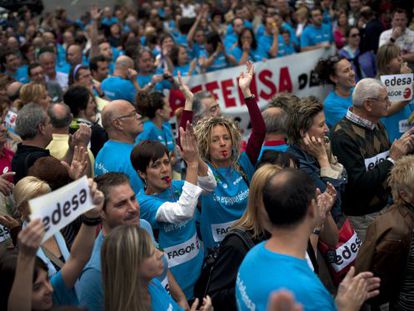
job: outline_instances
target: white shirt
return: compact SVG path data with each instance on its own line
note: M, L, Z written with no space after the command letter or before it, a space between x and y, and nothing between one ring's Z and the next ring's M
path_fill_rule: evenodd
M409 53L413 53L414 51L414 31L410 30L411 29L406 28L404 32L400 37L396 39L395 44L401 49L402 55ZM379 41L379 46L381 46L392 41L389 40L391 39L392 29L388 29L390 30L383 31L380 36Z

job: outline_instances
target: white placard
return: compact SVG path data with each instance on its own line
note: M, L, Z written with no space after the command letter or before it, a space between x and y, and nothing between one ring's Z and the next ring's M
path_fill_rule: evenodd
M411 100L413 96L413 88L412 88L414 80L414 74L410 74L388 75L380 76L382 83L387 87L388 96L391 102L406 101Z
M45 227L45 235L42 241L42 243L48 239L61 229L70 223L80 215L93 208L92 200L89 189L87 177L85 176L57 190L42 196L33 199L28 202L31 210L31 219L41 219Z

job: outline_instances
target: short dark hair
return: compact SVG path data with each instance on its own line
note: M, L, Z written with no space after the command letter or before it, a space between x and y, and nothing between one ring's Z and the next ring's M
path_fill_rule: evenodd
M31 70L38 67L41 67L40 63L36 62L35 62L28 64L28 75L30 78L31 74Z
M301 170L286 168L272 177L263 190L263 202L266 211L272 224L276 227L288 228L297 225L305 218L309 205L315 197L316 192L315 191L316 187L311 177Z
M130 156L131 162L135 170L140 172L145 173L151 161L154 162L161 158L166 154L169 156L169 152L165 145L158 141L144 140L134 147L132 151Z
M98 69L98 63L101 62L108 62L109 64L109 60L103 55L98 55L92 58L91 59L89 63L89 69L92 71L97 71Z
M68 77L68 85L70 86L74 84L79 78L80 72L82 70L89 70L89 66L81 64L78 64L74 66L71 66L70 71Z
M299 168L299 163L298 159L291 154L287 152L282 152L274 150L265 150L256 166L256 170L260 168L262 166L266 164L270 164L277 165L283 168L287 168L291 167L291 165L292 161L295 167L295 168Z
M105 211L106 207L107 201L109 198L109 193L111 188L117 186L125 184L129 184L130 186L130 181L129 176L123 173L117 172L111 172L95 177L94 180L97 184L97 188L104 194L104 204L103 208Z
M137 93L136 98L136 104L137 110L142 116L147 117L150 119L154 118L156 114L156 110L163 109L165 103L164 101L164 97L163 93L158 92L154 92L150 93L141 91Z
M48 156L46 157L42 157L36 160L33 165L29 168L28 172L28 176L33 176L38 178L46 182L50 187L52 191L60 188L66 185L72 181L69 175L67 170L61 163L58 159L52 156Z
M72 113L74 117L77 117L81 111L86 109L88 102L90 97L93 96L89 90L86 87L78 85L73 85L75 86L72 86L64 93L63 98L64 103L69 106Z

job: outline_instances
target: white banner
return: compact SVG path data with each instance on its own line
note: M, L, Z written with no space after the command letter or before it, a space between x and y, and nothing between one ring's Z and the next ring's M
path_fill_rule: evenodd
M388 75L384 75L380 77L382 82L387 88L388 96L391 102L407 101L412 99L413 95L413 88L414 74L410 74Z
M325 58L334 53L334 48L330 49L320 49L312 51L295 54L288 56L255 63L255 75L250 87L258 100L260 108L264 108L273 97L279 93L284 92L292 93L300 97L313 95L323 100L327 95L329 88L319 84L316 73L314 71L316 64L320 58ZM223 114L233 118L239 121L242 129L250 128L248 114L241 91L238 87L238 83L237 79L241 72L247 69L244 65L195 76L187 77L185 81L194 93L203 90L208 90L214 94L218 100ZM179 107L184 105L184 98L175 92L170 92L170 103L173 108Z
M31 219L41 218L45 228L45 235L42 241L42 243L48 239L61 229L70 223L80 215L93 208L92 200L89 189L87 177L85 176L57 190L29 201L31 212Z

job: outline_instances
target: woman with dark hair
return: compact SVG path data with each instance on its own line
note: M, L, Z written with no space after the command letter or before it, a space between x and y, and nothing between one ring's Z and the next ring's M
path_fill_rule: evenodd
M97 105L95 101L95 97L93 95L86 87L79 85L74 85L67 90L63 96L64 103L70 107L73 118L70 128L70 133L73 134L79 128L80 124L85 124L90 127L92 131L91 136L91 150L95 157L96 157L103 145L108 139L106 131L100 126L96 117L97 113Z
M209 72L226 68L232 65L236 65L238 63L229 56L225 50L222 40L219 34L215 32L210 32L206 38L205 51L200 52L199 60L200 66L203 72Z
M172 273L189 301L193 298L193 287L199 276L203 262L204 254L203 248L197 233L195 212L199 196L203 191L212 192L216 186L216 181L211 171L199 155L196 139L189 123L186 129L180 128L181 152L183 160L187 163L186 180L172 180L172 167L168 150L165 146L158 141L145 140L136 145L131 154L131 163L145 184L145 192L141 191L138 196L141 213L141 217L151 223L152 226L159 229L158 242L168 255L168 263Z
M171 49L170 56L171 61L174 66L173 75L176 76L178 75L178 72L180 72L182 76L191 76L196 68L197 63L197 59L194 59L190 61L187 51L186 47L182 45L176 45Z
M376 73L376 63L375 54L371 51L367 51L361 54L359 47L361 40L359 28L354 26L355 27L349 27L346 31L345 36L347 44L339 51L339 55L344 57L349 60L352 64L355 74L356 78L356 82L364 78L371 78L375 77Z
M244 28L241 32L239 36L237 46L230 50L230 54L233 59L234 57L234 62L239 65L243 65L249 60L255 62L261 61L266 57L262 54L258 48L257 40L256 39L253 30L249 28Z
M315 69L321 82L325 84L332 84L334 87L325 99L323 103L323 107L326 118L326 122L329 128L333 128L336 123L344 117L348 109L352 104L352 92L355 85L355 75L351 63L343 56L333 56L326 59L320 59Z
M68 86L77 85L83 86L89 89L95 97L99 97L103 98L105 95L100 87L100 83L94 80L91 74L90 68L86 65L78 64L70 69L68 80Z
M169 152L170 153L174 152L175 147L174 138L169 120L171 113L171 108L167 99L162 93L158 92L149 93L143 92L138 92L136 100L137 111L144 117L148 118L148 120L144 122L143 132L139 134L136 140L137 143L144 140L152 140L159 141L166 146Z

